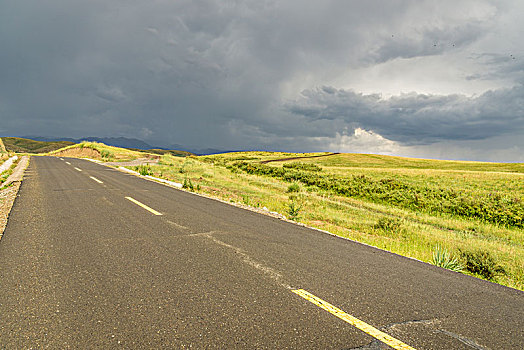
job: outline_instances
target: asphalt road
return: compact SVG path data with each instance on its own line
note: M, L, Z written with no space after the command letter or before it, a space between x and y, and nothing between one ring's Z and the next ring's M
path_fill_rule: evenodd
M426 264L171 188L84 160L32 157L0 246L0 348L15 349L40 348L207 348L380 349L388 347L364 331L320 307L292 291L302 289L363 322L416 349L524 349L524 293Z

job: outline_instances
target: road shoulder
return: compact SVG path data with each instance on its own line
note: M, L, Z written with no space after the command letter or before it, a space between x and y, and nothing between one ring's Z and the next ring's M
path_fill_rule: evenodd
M17 166L14 171L6 181L3 185L3 187L0 191L0 239L2 238L5 228L7 224L8 218L16 197L18 193L25 170L29 163L29 156L24 156Z

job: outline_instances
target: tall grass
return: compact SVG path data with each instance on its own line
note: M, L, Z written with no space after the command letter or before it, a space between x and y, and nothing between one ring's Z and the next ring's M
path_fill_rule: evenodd
M153 174L153 172L150 165L148 164L144 165L135 166L134 169L135 170L139 173L144 176Z

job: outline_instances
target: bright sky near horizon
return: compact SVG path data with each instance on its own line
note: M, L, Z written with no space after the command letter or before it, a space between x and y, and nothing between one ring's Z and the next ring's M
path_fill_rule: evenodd
M84 137L89 136L138 138L156 146L183 145L196 148L361 152L433 158L524 162L524 0L389 1L223 1L157 0L153 1L105 0L78 1L62 0L18 1L0 0L0 136Z

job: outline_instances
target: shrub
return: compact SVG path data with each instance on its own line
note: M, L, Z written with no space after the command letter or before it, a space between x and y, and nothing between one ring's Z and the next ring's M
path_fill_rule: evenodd
M300 186L298 185L300 184L294 183L290 185L289 184L287 191L288 193L295 192L299 192L300 190Z
M144 176L147 175L152 175L153 173L151 168L150 165L140 165L134 168L142 175Z
M460 272L465 268L461 263L457 257L450 253L444 248L439 245L437 245L432 255L432 264L444 268L454 271Z
M505 269L500 265L498 265L494 258L490 254L488 251L479 250L473 251L464 251L460 250L460 257L464 264L466 270L470 272L478 275L488 280L494 279L497 275L501 275L506 273Z
M192 191L194 190L194 187L191 181L191 179L186 178L185 177L184 182L182 187L186 189L188 189Z
M179 173L183 174L187 172L188 172L185 167L189 165L190 170L193 163L190 159L190 158L193 159L195 158L193 156L189 156L187 157L186 157L184 162L179 169Z
M391 232L396 233L400 231L401 229L401 222L399 219L393 218L383 217L378 220L378 222L373 226L375 229L379 229L382 230L386 232Z
M101 150L100 153L102 158L107 158L105 159L113 158L114 155L113 152L106 150Z
M283 164L283 168L294 169L307 171L311 171L318 172L322 171L322 168L316 164L310 163L292 162L294 163L287 163Z
M299 214L302 208L303 207L299 204L293 199L288 203L288 208L287 212L288 216L291 220L295 221L299 220Z

